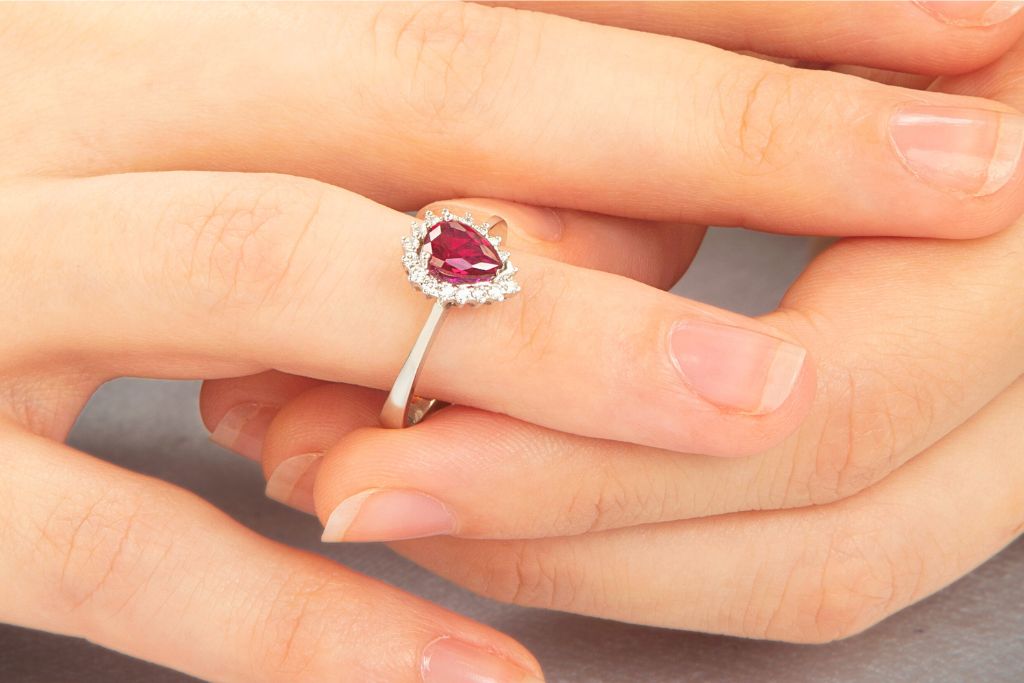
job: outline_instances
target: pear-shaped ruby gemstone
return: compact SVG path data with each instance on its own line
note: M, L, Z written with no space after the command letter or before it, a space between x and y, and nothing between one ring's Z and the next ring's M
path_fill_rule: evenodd
M489 241L470 226L456 220L439 221L430 227L425 238L425 244L429 247L431 255L428 264L428 272L440 280L456 284L475 283L490 280L495 276L501 267L501 261L496 251Z

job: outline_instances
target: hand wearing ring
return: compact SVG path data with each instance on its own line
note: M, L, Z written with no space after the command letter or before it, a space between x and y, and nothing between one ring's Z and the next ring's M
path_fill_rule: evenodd
M459 218L444 207L439 218L431 211L426 212L423 220L412 221L412 234L403 238L403 264L414 287L435 301L431 312L398 375L381 412L380 422L386 428L403 428L416 424L444 404L439 401L415 396L415 385L428 350L448 310L453 306L478 305L499 302L518 292L520 288L514 277L517 270L509 259L509 253L500 249L501 237L492 233L497 227L505 225L503 217L495 216L480 224L475 223L470 212Z

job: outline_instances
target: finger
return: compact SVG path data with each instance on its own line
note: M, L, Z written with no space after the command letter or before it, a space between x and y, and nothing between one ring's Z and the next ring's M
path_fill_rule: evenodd
M612 528L750 510L805 506L843 499L880 480L966 420L1024 372L1024 292L1011 283L1024 282L1019 261L1005 256L1024 249L1024 223L997 236L960 247L949 242L842 242L818 258L794 286L771 321L806 344L822 372L811 412L793 435L755 458L725 461L566 434L502 416L469 409L447 409L410 431L369 429L350 434L329 451L318 471L316 511L327 524L335 513L351 523L348 511L376 492L399 491L437 501L451 519L433 530L454 529L457 535L480 538L524 538L571 535ZM408 535L405 526L423 518L377 507L388 525L363 520L363 530L332 531L333 540L391 540L386 534ZM459 434L487 434L487 446L483 456L478 443ZM303 422L302 414L291 413L291 420ZM497 486L507 495L492 496ZM367 530L384 535L370 539Z
M619 274L666 290L677 282L692 260L703 236L704 228L663 223L643 222L568 210L554 210L498 200L458 199L443 204L461 214L468 211L480 216L501 215L508 221L511 239L517 250L540 255L574 265ZM279 408L307 389L320 385L321 381L275 372L267 372L256 375L204 381L200 397L201 414L214 442L258 461L267 428ZM342 436L340 431L318 449L325 450ZM377 425L377 416L367 414L366 426ZM372 394L378 410L385 397ZM434 204L435 213L439 213L442 204ZM304 454L301 450L291 455Z
M261 453L262 467L267 480L266 495L272 499L304 512L315 514L314 488L324 455L346 435L361 429L379 426L379 413L385 397L383 392L341 384L327 384L308 391L288 402L277 414L264 434Z
M85 39L80 60L64 46L54 59L77 69L31 69L33 86L64 94L75 103L75 125L15 106L5 128L47 133L13 137L6 159L13 171L61 176L175 168L218 170L269 170L322 179L398 207L418 207L439 196L489 196L621 216L804 233L975 236L999 230L1024 210L1023 174L1019 171L1024 121L1007 107L987 100L900 89L828 72L795 69L685 41L528 12L460 3L275 7L254 12L228 5L206 12L202 23L188 10L135 8L93 22L87 9L74 9L76 25L96 26L111 49L98 56ZM95 97L97 81L116 93L131 93L133 116L125 120L124 96ZM12 51L10 63L40 64L40 55ZM155 88L146 65L156 61L165 76ZM590 78L578 78L579 54L585 57ZM210 54L211 44L231 51L223 61ZM212 70L209 64L230 62L235 69ZM166 130L176 130L173 148L166 145ZM56 24L69 22L69 10L62 8ZM236 68L255 78L238 79Z
M491 4L552 13L585 21L681 37L732 50L744 50L813 62L848 63L916 73L943 74L970 72L995 60L1021 35L1024 24L1017 15L1021 6L1012 2L953 3L949 2L789 2L782 5L770 2L737 2L728 4L701 2L643 2L621 3L593 2L496 2Z
M307 180L253 175L187 173L127 175L61 182L33 192L19 192L7 207L13 225L61 226L62 241L35 265L69 272L49 285L57 290L38 334L55 348L43 348L15 337L10 353L32 357L74 350L112 375L235 376L274 369L293 374L383 389L390 386L430 306L411 290L401 263L400 237L409 233L408 217L341 190ZM681 298L631 280L522 253L514 256L524 293L497 306L457 309L442 327L422 373L419 392L451 402L480 407L565 430L616 439L639 438L659 447L725 454L754 451L792 431L810 400L814 379L802 349L750 319ZM87 316L75 303L75 296L95 295ZM105 266L95 267L98 244ZM85 258L87 263L77 269L67 266ZM98 215L106 226L98 238Z
M463 535L496 537L553 535L738 511L820 504L848 497L879 480L963 422L1024 372L1023 293L1019 259L1006 258L1024 248L1024 222L1001 235L953 248L949 243L866 240L842 242L818 259L797 282L771 321L805 342L823 369L814 407L795 435L755 459L725 462L689 457L666 458L664 453L564 435L506 419L472 412L441 414L412 434L365 433L353 434L321 470L324 514L367 488L419 490L445 503ZM987 96L1019 97L1019 48L978 77ZM446 420L489 437L488 459L481 463L475 451L446 436ZM496 501L484 494L499 482L515 494ZM525 494L535 506L525 511L513 501ZM946 81L944 87L968 88L969 82ZM365 457L369 449L386 466L373 464Z
M167 484L123 471L30 434L6 432L0 437L6 457L0 485L5 503L0 528L5 540L1 563L0 620L78 637L212 681L322 681L338 679L404 681L484 680L523 683L539 680L539 666L521 646L492 630L341 567L324 558L290 549L257 536L210 506Z
M253 460L260 460L264 432L282 405L307 390L325 384L322 381L274 371L260 373L213 384L204 381L200 393L201 416L211 432L210 437L214 442Z
M647 624L796 642L822 642L850 636L947 585L990 557L1024 531L1024 459L1019 458L1019 444L1024 435L1024 382L1018 382L974 418L882 483L842 503L810 509L749 513L541 541L474 541L441 537L397 544L399 552L467 588L500 600Z

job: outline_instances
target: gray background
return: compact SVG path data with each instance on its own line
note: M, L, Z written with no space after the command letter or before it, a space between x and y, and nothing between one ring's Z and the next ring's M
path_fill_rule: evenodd
M582 617L500 605L464 592L377 546L323 546L316 521L262 497L263 480L256 466L209 443L196 411L197 384L122 380L107 385L96 395L72 434L72 444L123 466L167 479L204 496L236 519L272 538L324 554L502 630L519 639L538 656L551 682L738 682L751 681L822 682L1020 682L1024 677L1024 543L1020 541L956 584L856 638L824 646L794 646L631 626ZM711 232L694 266L675 291L747 314L770 310L806 261L812 245L805 240L730 230ZM0 681L14 683L182 682L192 678L67 638L0 625Z

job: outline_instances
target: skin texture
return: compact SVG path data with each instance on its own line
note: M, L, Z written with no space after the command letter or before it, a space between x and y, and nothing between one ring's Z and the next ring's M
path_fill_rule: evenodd
M345 502L375 491L420 492L441 503L452 519L436 526L442 537L396 544L399 551L460 584L497 599L649 624L802 642L818 642L849 636L957 579L1021 533L1024 519L1018 494L1022 472L1015 455L1022 399L1024 296L1019 260L1024 222L996 235L960 245L936 240L844 239L820 255L795 284L778 311L765 317L806 346L818 364L818 388L809 415L792 437L750 459L715 459L574 437L477 410L453 406L411 430L385 431L373 426L382 395L342 385L320 385L282 401L267 392L261 400L282 406L260 435L262 464L272 485L281 464L302 456L304 469L267 490L272 497L318 515L339 540L396 540L424 530L403 522L401 506L389 515L364 506L374 519L353 522L337 537L335 511ZM974 73L935 81L932 88L996 98L1020 107L1024 49L1017 45L999 61ZM230 403L245 399L234 380L205 385L203 413L212 427ZM467 434L487 434L487 456L463 437ZM254 389L280 380L274 373L245 380ZM606 590L619 585L651 587L629 592Z
M275 470L274 434L292 424L310 436L303 453L331 451L312 493L323 522L349 494L338 475L347 456L382 436L364 429L421 321L426 305L406 285L397 254L409 220L401 211L448 195L468 209L505 213L525 294L503 305L461 312L446 324L423 378L423 392L467 406L426 424L432 430L479 418L497 433L523 428L523 453L542 458L596 444L739 468L761 461L680 455L686 452L732 456L790 447L836 414L902 421L906 406L856 402L837 389L852 372L915 358L904 346L862 342L853 294L812 270L805 293L771 318L752 320L663 292L687 267L706 221L801 233L917 236L924 256L895 240L890 270L925 263L905 291L974 293L961 311L994 310L993 276L1015 283L1006 257L1016 231L1001 232L1024 208L1024 173L1001 151L999 168L979 163L1016 124L1014 109L963 84L962 94L907 90L833 72L800 70L688 41L503 7L368 4L344 5L8 5L0 9L0 130L0 276L6 324L0 338L0 542L0 620L77 636L216 681L324 681L346 671L355 680L536 681L541 668L521 646L493 631L328 562L259 537L188 493L103 463L61 443L92 391L113 376L219 379L204 389L204 417L220 436ZM470 572L452 577L497 597L635 620L643 594L605 605L588 586L575 602L552 599L562 586L543 580L578 543L598 543L579 577L594 582L614 570L601 534L557 535L590 530L569 513L565 529L545 530L528 516L504 528L437 491L458 535L508 538L555 536L535 543L451 539L401 548L430 567L453 555ZM903 460L951 431L1013 382L1012 335L966 363L958 331L983 329L974 318L914 318L916 307L871 314L872 322L906 320L905 339L934 322L953 352L938 365L918 358L898 396L930 396L937 378L979 375L960 399L936 402L933 421L910 419ZM907 104L978 113L988 121L971 149L969 174L923 173L920 135L909 157L888 125ZM871 65L910 69L949 43L948 72L966 71L963 45L1013 40L1022 24L1013 19L987 29L956 26ZM588 528L615 528L690 515L668 505L636 506L590 481L603 507L580 494L578 506L602 513ZM996 522L1017 512L995 492L962 554L977 561L999 544ZM716 325L747 344L676 343L676 331ZM837 269L867 283L893 275L874 259L850 256ZM720 548L693 571L729 575L757 571ZM780 379L775 362L758 364L751 349L779 349L802 360ZM705 623L678 610L669 625L738 632L737 622ZM732 355L743 356L745 392L720 384ZM339 535L391 528L335 517ZM351 407L307 427L321 399ZM838 42L829 60L858 62L853 43ZM755 521L744 538L785 538ZM936 271L934 263L955 253L967 266ZM807 639L778 629L752 629L758 635ZM750 509L750 502L723 500L721 511ZM631 548L640 529L623 528L622 547ZM921 11L906 21L932 27L936 19ZM873 462L880 455L870 444L855 453ZM868 239L832 250L871 249ZM976 418L987 433L1003 422Z

